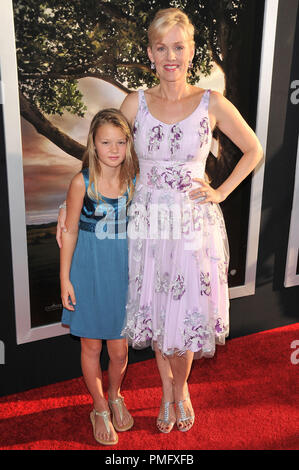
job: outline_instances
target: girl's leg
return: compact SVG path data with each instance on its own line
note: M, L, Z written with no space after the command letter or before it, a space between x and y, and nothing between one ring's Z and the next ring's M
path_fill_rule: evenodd
M87 387L92 397L94 409L99 412L105 411L109 411L108 404L104 396L102 381L102 372L100 366L100 357L102 346L102 341L100 340L85 338L81 338L81 364L83 376ZM96 436L102 440L113 440L117 437L111 422L110 425L110 437L105 426L103 418L97 415L95 417Z
M163 432L169 432L173 426L173 424L176 420L176 417L174 407L174 400L173 383L174 379L169 360L167 356L163 356L155 343L155 353L156 361L161 379L162 383L162 391L163 393L161 405L158 417L157 424L158 429ZM169 416L168 423L158 420L160 419L164 420L165 414L165 403L170 403L169 408Z
M169 361L173 376L174 380L174 384L173 388L176 405L176 411L178 427L182 430L182 429L187 430L191 428L194 420L193 417L193 410L191 402L188 393L188 386L187 382L190 372L193 360L194 353L190 351L185 351L187 352L180 356L176 355L169 356ZM180 421L181 416L181 412L177 402L183 401L181 402L185 412L186 416L191 418L185 421Z
M108 395L113 412L115 417L116 423L118 430L125 428L132 422L132 417L123 403L119 401L119 407L115 402L111 403L112 402L122 397L120 392L121 386L126 370L128 359L128 345L126 339L117 339L113 340L107 340L107 346L109 357L109 361L108 374L109 382ZM122 418L119 411L119 410L120 405L122 412Z

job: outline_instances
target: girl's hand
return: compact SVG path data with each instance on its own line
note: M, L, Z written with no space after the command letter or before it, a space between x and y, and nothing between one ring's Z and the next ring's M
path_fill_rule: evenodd
M208 202L220 203L221 202L225 199L220 191L216 189L213 189L205 180L198 178L193 178L193 181L200 183L200 187L189 192L189 198L199 204L204 204Z
M56 234L56 238L59 248L63 247L62 246L62 231L65 232L67 232L67 230L65 226L66 216L66 209L62 208L59 211L57 225Z
M61 281L61 296L63 307L69 310L73 311L76 309L72 306L76 304L76 301L74 289L72 283L68 280L66 281Z

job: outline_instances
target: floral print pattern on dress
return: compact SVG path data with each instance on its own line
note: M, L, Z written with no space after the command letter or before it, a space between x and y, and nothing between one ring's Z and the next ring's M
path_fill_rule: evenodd
M222 335L225 334L227 329L223 321L220 317L217 317L217 310L215 313L215 321L211 318L209 322L201 312L201 307L195 308L186 311L183 326L181 329L181 333L183 338L184 350L199 351L201 350L205 352L214 352L215 344L215 337L221 338Z
M209 225L215 225L218 221L218 214L215 213L214 209L211 204L207 204L206 210L206 214L208 221Z
M204 145L208 143L209 131L209 126L208 119L209 118L205 117L200 121L199 127L200 126L198 133L200 137L200 148Z
M169 278L170 276L168 272L165 272L161 279L160 271L157 271L155 286L155 292L160 293L165 292L163 293L168 293L170 288L170 282Z
M200 313L197 309L190 310L192 311L187 311L184 320L184 328L181 332L184 340L184 347L186 350L197 351L203 348L205 332L206 329L204 325L205 321L204 317Z
M170 292L172 293L172 298L175 300L180 300L183 295L184 295L185 291L185 283L184 278L182 274L177 274L173 282L170 282L170 276L168 272L166 272L161 276L159 269L156 274L155 283L155 293L164 293L166 294Z
M215 327L215 331L217 334L222 333L223 333L224 329L225 329L224 326L223 320L221 318L217 318L216 324Z
M136 317L136 323L134 327L134 334L135 332L134 340L138 343L146 343L151 339L153 335L152 326L152 322L151 307L148 305L142 305L139 310Z
M184 206L182 212L181 217L182 217L181 221L182 233L185 235L189 235L192 229L192 224L191 207L189 206Z
M228 263L224 262L219 262L218 264L219 278L220 282L226 284L228 283Z
M140 239L145 239L147 235L147 231L149 223L146 206L141 203L137 202L132 204L129 210L129 219L128 226L127 230L128 238L136 240L142 238Z
M170 151L171 156L173 156L176 152L176 151L180 149L180 141L181 141L183 137L183 133L179 126L177 125L173 125L170 130L170 133L168 139L169 139Z
M171 292L172 290L172 295L174 300L180 300L183 295L185 292L185 284L183 275L179 274L176 277L175 281L172 283Z
M201 293L202 296L204 294L208 296L212 293L211 292L210 277L209 273L205 273L201 272L200 275Z
M147 173L148 181L148 185L151 187L158 189L162 188L161 179L161 175L159 175L157 167L153 166L150 171L150 172Z
M193 218L194 230L201 230L203 225L203 214L202 207L198 205L195 204L193 208Z
M150 153L154 151L159 150L161 142L162 142L164 138L163 128L162 124L155 126L150 130L148 137L148 152Z
M142 273L135 276L135 281L137 285L137 292L140 292L142 285L143 278L143 274Z
M185 191L192 186L191 170L188 170L183 164L176 167L169 167L165 169L161 176L163 176L165 183L169 185L173 189L180 191Z

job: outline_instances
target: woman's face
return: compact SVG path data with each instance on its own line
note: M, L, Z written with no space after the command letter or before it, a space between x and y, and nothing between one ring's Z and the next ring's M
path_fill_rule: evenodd
M182 28L178 26L174 26L162 37L153 41L152 47L148 47L148 55L151 61L155 63L157 73L160 80L175 81L182 79L186 79L189 63L193 59L194 51L193 47L190 41L188 41Z

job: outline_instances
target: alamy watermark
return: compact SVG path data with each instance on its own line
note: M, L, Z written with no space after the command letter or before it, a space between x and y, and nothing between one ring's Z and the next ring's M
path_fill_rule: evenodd
M5 363L5 346L4 342L0 340L0 365L4 365Z
M293 91L294 90L291 94L290 99L292 104L296 105L299 104L299 80L293 80L291 83L290 87Z
M293 340L290 346L292 350L293 348L294 350L291 355L290 359L292 364L295 365L299 364L299 340Z
M196 250L201 243L204 225L204 217L206 216L211 224L217 215L209 212L204 216L202 209L197 205L189 203L180 204L152 203L147 205L140 203L133 203L126 214L126 207L120 204L116 211L113 206L106 205L106 207L100 206L95 210L95 215L102 217L95 225L95 234L98 239L103 239L128 238L134 240L143 240L147 239L154 240L183 240L185 250Z

